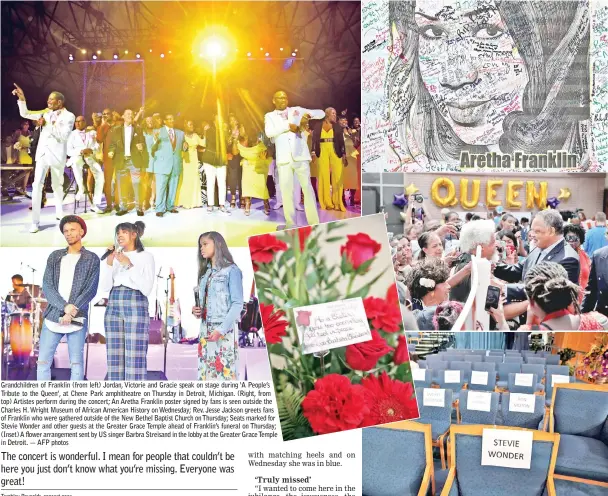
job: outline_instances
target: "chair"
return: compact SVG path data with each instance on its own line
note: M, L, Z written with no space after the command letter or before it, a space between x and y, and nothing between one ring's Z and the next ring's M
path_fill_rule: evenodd
M411 421L402 421L390 424L386 427L375 427L363 429L362 434L362 493L366 496L384 496L393 494L426 496L430 486L434 494L434 470L432 454L431 426Z
M472 364L472 370L482 371L493 372L496 377L496 364L492 362L476 362Z
M536 357L529 356L531 357L526 357L526 363L531 364L539 364L545 366L546 364L546 358Z
M546 365L559 365L561 360L560 356L555 354L551 354L546 356Z
M474 362L482 362L483 360L484 355L473 354L471 355L465 355L465 361L473 363Z
M538 376L535 374L509 373L508 387L508 391L514 393L534 394L535 393L538 380ZM518 376L531 376L531 386L523 385L517 385L516 382L518 380Z
M495 353L497 353L504 354L504 350L500 349L493 349L489 350L490 352L490 354Z
M452 408L452 391L448 389L444 390L444 407L424 405L424 388L417 387L416 392L419 408L420 418L415 421L431 425L433 447L439 447L442 469L445 470L446 463L445 440L451 424ZM431 391L436 392L440 391L438 388Z
M432 377L435 382L437 382L444 371L449 368L449 362L437 362L433 364L432 364L430 368L433 372L433 377Z
M569 478L558 474L554 474L553 479L554 479L555 491L556 496L606 496L608 493L608 483L604 483L595 481L584 480Z
M499 398L499 393L493 392L485 392L462 390L460 397L459 405L460 409L460 423L467 424L478 424L495 425L498 412ZM480 393L491 395L490 404L490 411L488 412L471 409L468 409L469 401L469 397L471 393L475 394Z
M446 371L442 371L437 382L442 389L449 389L453 391L452 398L452 404L456 410L457 415L457 419L459 419L459 397L462 390L464 384L463 375L461 371L451 371L454 372L459 372L459 382L445 382L445 373Z
M502 355L498 356L489 355L484 357L484 362L493 363L497 365L501 363L503 363L503 357Z
M462 373L464 383L468 383L469 381L472 368L472 364L467 361L451 361L449 364L449 370L460 370Z
M555 472L561 475L580 478L592 481L608 482L608 386L580 383L559 383L554 385L550 415L550 432L560 434L562 442L558 455Z
M557 375L570 376L570 370L568 365L550 365L546 364L545 381L546 385L548 376L553 375Z
M433 371L429 369L412 369L412 375L415 385L415 387L430 388L432 383L433 377ZM419 377L415 376L419 375Z
M521 370L521 365L517 363L503 363L498 365L498 378L497 387L501 389L506 389L508 386L509 373L519 373Z
M503 421L503 425L532 429L538 429L545 416L545 395L532 395L535 402L534 407L534 411L530 413L510 410L510 403L511 393L508 392L501 394L501 410ZM513 394L521 394L519 393L512 393Z
M523 357L519 356L512 356L506 355L504 359L504 363L517 363L522 364L523 362Z
M480 462L482 453L482 440L483 430L489 426L479 425L452 425L450 432L450 467L445 485L440 496L514 496L533 496L542 495L546 487L548 496L554 496L553 471L559 443L559 435L538 431L533 431L533 439L531 463L531 468L527 470L490 466L482 466ZM495 426L494 429L515 429L511 427ZM517 487L514 491L514 481L517 481Z
M522 364L521 371L523 373L529 373L538 375L539 381L536 386L537 391L544 391L544 385L541 381L545 374L545 366L540 364Z
M460 354L452 354L446 355L446 360L450 362L458 361L463 362L461 361L465 361L465 356L466 355L458 353Z
M433 355L427 355L425 358L428 364L439 362L443 362L443 356Z
M418 363L420 369L428 369L428 364L426 360L420 360L416 363Z
M468 384L468 390L485 391L494 391L496 384L496 375L495 371L491 370L473 370ZM495 365L493 364L489 364L479 363L479 365Z

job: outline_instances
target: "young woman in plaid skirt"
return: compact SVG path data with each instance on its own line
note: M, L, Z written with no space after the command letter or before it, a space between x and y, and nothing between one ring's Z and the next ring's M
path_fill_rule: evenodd
M235 264L222 235L217 232L205 232L199 238L199 249L198 253L199 271L198 275L199 287L199 306L193 307L193 315L201 320L198 351L198 370L199 380L209 380L220 381L237 380L238 340L238 325L243 307L243 287L241 270Z
M128 222L119 224L116 228L115 234L117 247L109 247L111 253L102 265L102 277L103 289L110 292L109 300L104 319L107 343L107 356L108 380L145 380L147 372L147 354L149 339L149 325L150 321L148 297L153 288L155 272L155 262L152 254L145 251L141 239L145 226L143 222L138 221L133 224Z

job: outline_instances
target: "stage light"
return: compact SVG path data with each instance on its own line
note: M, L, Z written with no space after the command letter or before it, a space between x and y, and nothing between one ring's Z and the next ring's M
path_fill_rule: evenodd
M68 58L69 58L70 63L72 63L74 61L74 57L73 54L70 53Z
M263 47L260 47L260 51L263 51Z
M294 52L298 52L298 51L297 47L295 50L294 48Z
M282 46L280 49L280 51L283 51L284 50Z
M97 55L100 55L101 54L101 50L97 50Z
M207 42L205 52L208 57L214 59L218 58L222 53L222 48L220 44L217 40L214 39Z
M291 55L293 56L291 57L293 57L297 56L296 55L295 51L294 53L293 51Z
M125 49L124 54L128 54L129 52L130 51L126 50Z
M118 51L115 51L113 54L113 59L116 60L119 58L119 54Z
M93 54L92 58L94 59L92 60L97 60L97 58L98 58L96 54Z
M271 56L270 55L269 52L266 52L265 55L267 57Z
M160 56L162 58L166 57L165 56L164 53L161 53Z
M172 54L172 51L170 50L167 52L170 54Z
M152 49L149 49L149 52L152 53Z
M87 52L87 50L86 49L82 49L81 52L82 54L86 54Z
M251 55L251 52L248 52L247 55L249 57L251 57L252 53Z
M138 59L142 58L141 57L140 53L136 53L136 58Z

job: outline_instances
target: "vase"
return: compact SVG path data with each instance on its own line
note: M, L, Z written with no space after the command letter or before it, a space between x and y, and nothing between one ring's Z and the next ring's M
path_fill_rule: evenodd
M595 384L606 384L608 381L608 377L597 377L595 381Z

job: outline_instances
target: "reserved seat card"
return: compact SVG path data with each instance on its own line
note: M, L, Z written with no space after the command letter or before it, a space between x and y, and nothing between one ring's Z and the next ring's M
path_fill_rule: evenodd
M530 469L531 465L531 457L533 441L533 431L501 429L483 429L482 440L482 450L481 465L486 465L522 469Z
M551 387L558 383L569 383L570 381L570 377L566 375L553 374L555 375L551 375Z
M293 308L293 313L303 354L318 353L345 346L364 342L372 339L371 333L362 298L358 297L344 300Z
M491 406L492 392L487 392L473 391L469 390L467 394L467 410L475 411L490 412L491 410Z
M426 369L414 368L411 369L412 375L412 377L414 381L425 381L426 379Z
M509 412L534 413L535 409L536 395L534 394L514 393L510 393L509 400Z
M518 386L530 387L533 386L533 374L523 373L516 373L515 376L515 385Z
M427 406L445 408L445 389L424 388L423 393L423 406Z
M488 383L488 372L486 371L472 371L471 374L471 384L483 385L487 385Z

